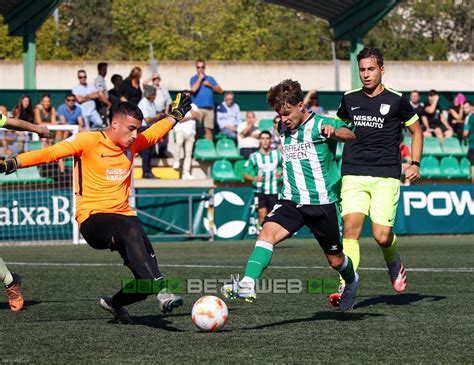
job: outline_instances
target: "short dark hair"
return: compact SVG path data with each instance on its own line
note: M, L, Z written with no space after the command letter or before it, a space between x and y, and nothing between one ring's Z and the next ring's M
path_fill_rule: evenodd
M264 131L260 131L262 132L260 133L259 138L263 135L267 135L271 138L272 136L270 132L266 130L262 130Z
M123 81L123 77L122 76L118 74L114 74L111 78L112 85L113 83L114 85L117 79L122 79Z
M197 65L199 63L203 63L205 65L206 64L205 60L201 59L197 59L199 60L196 60L195 64Z
M87 74L85 70L84 69L80 69L81 70L78 70L77 74L80 75L78 74L83 73Z
M363 59L374 57L376 59L377 63L380 67L382 67L384 62L382 52L377 48L371 47L367 47L363 49L362 49L357 56L357 59L358 63Z
M419 94L421 93L417 90L412 90L411 93L415 93Z
M99 72L102 67L107 67L108 65L108 63L104 62L100 62L99 64L98 62L97 68Z
M277 85L270 88L267 94L267 101L269 105L277 111L279 111L285 104L296 105L303 100L303 94L300 83L290 79L288 79L283 81Z
M439 94L436 90L432 89L428 92L428 96L430 96L439 95Z
M114 116L118 115L119 114L126 116L131 116L131 117L140 121L144 119L142 111L138 108L138 106L134 104L127 101L128 102L121 102L119 103L114 111Z
M71 92L67 92L65 98L66 99L70 97L72 97L76 98L75 94L74 94Z

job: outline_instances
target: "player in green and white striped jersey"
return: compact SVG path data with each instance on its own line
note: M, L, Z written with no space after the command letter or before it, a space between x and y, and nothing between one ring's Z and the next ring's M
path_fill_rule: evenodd
M255 284L270 263L275 245L294 234L304 225L310 229L323 250L330 265L340 273L346 283L340 302L339 309L343 311L352 309L358 285L358 274L354 272L351 259L343 254L342 239L342 221L339 211L339 192L341 180L335 160L336 140L349 141L356 137L345 122L320 116L306 110L303 103L303 93L298 82L291 80L286 80L270 89L267 95L268 102L280 116L286 129L281 136L283 151L283 193L281 198L266 217L264 221L263 229L259 235L254 249L247 263L244 277L222 288L223 296L244 298L248 301L253 301L256 297Z
M272 137L270 132L263 130L260 134L260 146L259 150L251 154L246 162L245 167L244 178L249 181L252 181L254 188L254 192L258 215L259 226L261 226L266 215L273 207L278 200L279 184L279 180L282 175L281 169L282 167L282 156L279 150L271 148Z

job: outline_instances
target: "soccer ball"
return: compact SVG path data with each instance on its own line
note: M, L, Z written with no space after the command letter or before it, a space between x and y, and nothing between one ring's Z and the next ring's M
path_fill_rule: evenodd
M192 321L202 332L212 332L220 330L225 324L228 318L228 310L226 304L220 298L213 296L204 296L197 300L193 306L192 313Z

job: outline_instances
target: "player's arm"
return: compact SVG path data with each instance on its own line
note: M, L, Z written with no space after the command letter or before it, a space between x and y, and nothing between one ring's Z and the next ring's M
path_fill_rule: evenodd
M47 148L28 152L20 154L14 157L0 162L0 173L4 173L9 174L13 173L18 169L50 163L66 157L79 155L83 149L83 140L89 136L87 135L83 136L79 136L70 138Z
M258 175L255 164L254 163L250 157L246 162L245 166L244 175L244 179L247 181L255 182L259 182L263 181L263 177Z
M33 124L23 120L15 118L10 118L0 113L0 128L2 127L13 130L20 131L26 131L38 134L41 137L45 138L49 136L49 132L48 128L44 125Z
M322 117L318 117L319 132L322 137L329 138L337 139L344 142L355 140L356 136L351 129L352 129L346 122L342 120L338 120L326 117Z
M173 128L177 122L181 122L186 114L191 108L191 99L189 95L182 93L178 93L173 103L171 113L165 118L160 120L142 133L140 133L132 146L132 152L136 153L150 146L155 144Z
M421 128L418 115L416 114L408 100L402 96L399 109L398 116L401 121L403 121L404 126L409 130L412 136L411 151L411 159L412 157L411 165L405 169L405 178L412 182L416 180L420 177L420 164L423 146L423 132Z
M336 114L338 118L344 121L349 122L350 122L350 116L346 103L346 99L345 94L342 99L339 107Z

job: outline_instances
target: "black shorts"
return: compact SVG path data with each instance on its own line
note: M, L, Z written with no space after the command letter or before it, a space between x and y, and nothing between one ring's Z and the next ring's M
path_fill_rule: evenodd
M138 217L134 216L129 216L112 213L98 213L92 215L81 224L80 231L84 238L91 247L99 250L108 249L119 252L124 262L124 266L128 264L125 240L130 244L131 236L139 237L141 242L135 242L135 244L144 244L147 253L154 256L154 251L150 241Z
M471 166L474 166L474 148L469 148L471 149L468 149L467 157L469 160L471 164Z
M299 206L294 202L287 200L278 200L272 211L267 214L263 223L272 222L276 223L287 230L292 235L295 233L304 225L308 227L326 254L335 255L341 253L343 249L342 242L342 220L339 209L339 204L335 203L322 205L305 205Z
M255 198L256 208L259 209L263 208L267 209L267 212L271 210L278 200L278 194L271 194L255 193Z

